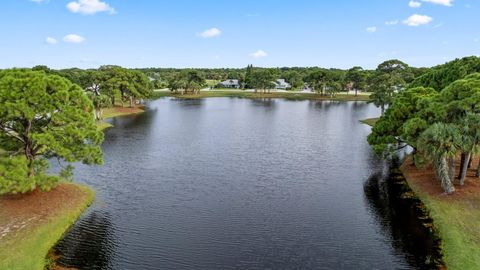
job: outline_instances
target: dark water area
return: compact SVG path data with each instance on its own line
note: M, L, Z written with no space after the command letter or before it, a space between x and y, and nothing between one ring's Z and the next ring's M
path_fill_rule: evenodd
M60 265L83 269L433 269L427 265L435 255L435 243L429 230L423 226L415 200L402 198L403 187L389 171L390 163L376 156L365 141L371 129L358 120L380 115L380 111L372 105L362 102L260 100L230 98L215 98L199 100L178 100L166 98L150 102L144 114L113 119L114 128L107 130L103 146L105 165L96 167L76 165L76 180L92 187L98 192L96 201L55 249L61 254Z

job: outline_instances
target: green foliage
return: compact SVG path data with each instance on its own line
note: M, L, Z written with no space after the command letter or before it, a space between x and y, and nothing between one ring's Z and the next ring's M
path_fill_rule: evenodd
M103 140L103 133L97 130L92 114L93 107L91 102L80 87L59 76L47 74L43 71L35 71L23 69L13 69L0 71L0 134L0 147L10 152L12 156L2 160L3 166L19 166L14 171L15 175L4 176L1 180L9 183L3 187L11 187L10 192L24 192L35 188L48 189L58 181L57 177L47 176L45 172L48 165L45 158L56 158L70 162L82 162L86 164L102 164L102 153L99 146ZM8 188L3 188L2 193L9 192ZM18 182L17 186L11 184L12 180ZM26 165L29 172L24 171ZM22 160L17 156L22 155Z
M116 95L120 95L122 105L129 100L130 107L133 107L136 99L145 99L152 96L152 85L146 75L140 71L130 70L117 66L103 66L98 70L103 73L102 78L100 83L101 93L110 97L112 101L111 104L115 104L115 99Z
M198 94L202 87L206 86L206 82L204 77L196 70L184 70L171 78L169 82L168 87L171 91L176 93L181 92L182 94L189 93Z
M300 89L302 88L304 84L303 77L298 71L292 70L293 71L289 71L285 72L283 76L286 80L286 81L290 83L292 87L292 89Z
M476 73L454 81L438 92L432 88L414 87L398 94L384 116L377 122L368 138L369 142L378 153L388 153L396 149L398 145L408 145L414 148L417 159L416 164L426 163L433 164L445 192L450 193L454 191L453 182L455 174L454 158L459 152L463 153L460 176L460 184L464 183L468 162L472 155L479 148L480 128L480 74ZM421 81L429 85L440 85L462 74L468 74L477 58L468 58L461 61L455 61L444 66L436 68L433 81L428 73L420 80L414 81L413 85ZM383 70L384 74L378 76L379 80L373 84L382 95L373 94L374 102L386 102L385 93L395 84L389 83L398 70L391 68L391 63L380 65L377 71ZM452 74L442 73L446 70L452 70ZM395 77L402 79L398 72ZM447 76L441 79L437 77L442 75ZM406 66L399 71L407 70ZM395 66L401 65L396 61ZM457 65L462 62L464 66Z
M372 101L376 106L382 108L382 115L386 107L391 104L396 94L404 89L407 81L411 80L413 74L412 74L408 65L398 60L390 60L380 64L377 69L367 80L369 86L369 90L373 92L371 96Z
M413 124L421 124L418 122L412 122L408 123L408 121L417 115L419 106L422 104L422 100L427 99L438 94L434 89L430 88L417 87L408 89L398 94L394 103L390 106L386 112L376 123L372 129L372 133L368 137L368 141L378 153L388 153L396 149L396 144L401 143L405 143L412 146L416 146L416 137L411 136L414 129L416 133L420 133L419 126L414 128Z
M459 127L453 124L435 123L425 130L418 139L418 149L419 153L428 158L434 160L439 158L454 157L458 151L458 147L461 143L462 138Z
M346 75L346 81L351 84L351 86L355 91L357 95L357 90L362 90L366 88L366 85L367 75L361 67L354 67L350 69L349 69Z
M449 62L445 64L434 67L429 71L414 80L410 85L410 87L416 87L421 86L426 87L430 87L440 91L455 81L464 78L470 74L476 73L480 72L480 57L471 56Z
M7 194L13 194L29 192L37 188L44 191L48 190L58 182L60 178L52 175L47 175L46 171L48 164L45 159L35 160L35 169L38 173L30 177L27 177L29 170L29 163L25 156L19 156L5 157L0 157L0 195Z
M274 88L274 81L276 78L275 74L274 74L273 70L267 69L257 69L253 71L252 72L251 77L251 81L250 86L256 89L255 91L259 90L265 92L270 91L270 89Z
M333 96L342 90L343 85L342 84L345 75L337 70L333 70L319 69L312 72L307 76L306 76L305 80L308 84L314 91L323 95L329 94L329 95Z

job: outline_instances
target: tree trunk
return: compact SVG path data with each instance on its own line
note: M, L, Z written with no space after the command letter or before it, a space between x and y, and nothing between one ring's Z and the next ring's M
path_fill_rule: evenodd
M480 157L478 163L475 176L480 178Z
M25 147L25 155L28 161L28 170L29 168L28 176L29 178L35 176L35 171L34 164L35 156L34 156L32 147L30 141L27 140Z
M464 159L463 163L461 167L460 178L460 185L462 186L464 185L467 172L468 168L468 165L470 161L471 155L470 151L469 153L466 153Z
M453 157L449 157L447 161L448 163L448 174L451 181L452 181L452 183L455 178L455 158Z
M129 98L129 102L130 106L128 107L133 108L134 107L133 104L133 99L134 99L131 95Z
M385 104L382 104L381 107L381 116L383 116L385 111Z
M412 155L412 165L415 166L416 164L416 159L417 149L415 148L413 148Z
M466 153L463 153L462 151L461 155L460 166L461 169L460 170L457 178L460 179L462 174L463 167L465 162L466 157Z
M355 96L358 96L358 89L355 88Z
M445 157L442 157L438 162L438 164L434 164L437 166L436 167L437 174L441 182L441 185L446 194L450 194L454 192L455 190L453 184L449 175L449 168L450 164L449 163Z

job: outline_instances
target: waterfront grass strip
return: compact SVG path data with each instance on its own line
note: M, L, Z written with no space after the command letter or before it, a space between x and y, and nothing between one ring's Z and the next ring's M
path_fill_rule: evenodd
M450 270L480 269L480 180L474 176L474 172L470 171L464 187L456 186L456 192L452 195L445 195L438 182L432 169L420 170L411 165L411 161L407 160L402 166L402 170L411 188L426 207L442 242L442 249L446 266ZM476 161L472 164L477 164Z
M35 191L24 195L6 196L0 197L0 269L19 270L43 270L49 262L47 255L64 234L75 222L83 212L92 202L94 198L94 192L89 188L77 184L69 183L62 183L49 192L43 192Z
M367 118L369 119L360 120L361 123L368 125L373 127L375 124L379 119L380 118Z
M212 90L214 91L202 91L198 94L184 94L184 95L172 93L168 91L155 92L155 97L171 97L187 99L197 99L215 97L228 97L249 98L253 99L270 98L281 98L293 100L322 100L345 101L370 101L370 94L362 94L357 96L353 95L343 94L338 94L334 96L329 96L313 93L291 92L282 92L260 93L249 92L240 90L224 91Z
M143 106L131 108L127 107L122 107L117 106L109 108L108 108L104 110L103 114L103 118L106 119L123 116L139 114L144 112L144 108ZM103 121L97 121L97 126L100 130L104 130L108 128L113 127L113 125L107 122Z

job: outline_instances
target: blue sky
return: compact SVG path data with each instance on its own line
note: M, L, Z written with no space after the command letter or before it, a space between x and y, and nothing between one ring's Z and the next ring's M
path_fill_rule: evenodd
M359 65L365 68L373 68L385 59L398 58L413 66L431 66L459 57L480 54L480 0L328 0L322 1L304 0L29 0L0 0L0 68L19 67L30 67L41 63L54 68L78 67L83 68L97 67L106 64L115 64L127 67L244 67L249 64L271 67L294 66L315 66L345 68Z

